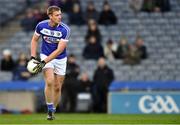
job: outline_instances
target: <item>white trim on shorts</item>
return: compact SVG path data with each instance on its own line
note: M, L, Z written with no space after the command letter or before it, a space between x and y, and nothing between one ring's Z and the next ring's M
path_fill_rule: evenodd
M66 57L62 59L54 59L47 63L43 68L44 69L50 68L54 69L54 73L58 75L65 75L66 73L67 59L67 57ZM41 61L42 60L44 60L47 56L43 54L40 54Z

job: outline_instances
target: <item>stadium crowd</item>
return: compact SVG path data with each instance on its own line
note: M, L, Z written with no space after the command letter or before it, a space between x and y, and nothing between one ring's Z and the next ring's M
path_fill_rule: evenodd
M104 1L102 9L99 13L95 7L93 1L89 1L85 10L81 9L81 1L77 0L48 0L44 8L37 7L33 9L32 8L28 8L25 15L22 19L20 23L23 31L27 33L32 32L35 28L38 23L39 22L48 18L45 11L48 6L53 5L58 6L62 8L62 12L68 14L68 21L69 25L75 25L77 26L86 25L88 28L84 39L85 45L84 49L82 51L82 57L86 60L97 60L97 68L94 72L93 79L90 79L87 72L81 72L80 67L76 61L76 57L73 53L69 53L68 57L67 72L63 92L63 96L64 98L62 106L65 112L75 112L77 94L84 92L90 93L93 99L93 103L91 106L90 111L99 112L106 112L107 100L107 96L108 88L110 84L114 79L114 73L112 69L106 64L106 60L110 61L119 60L123 60L124 65L136 65L141 63L141 60L148 59L147 47L145 46L143 38L142 39L141 34L137 33L136 39L133 43L129 43L126 36L121 37L118 42L114 42L110 37L104 46L102 43L102 34L99 25L109 26L110 25L115 25L118 23L117 20L116 12L113 11L108 1ZM20 53L19 57L16 61L12 56L11 49L5 49L3 52L3 57L1 60L1 71L12 72L13 75L12 80L21 80L25 81L35 76L29 73L26 68L28 57L24 52ZM169 0L129 0L129 5L135 13L141 11L149 13L155 12L166 12L171 10Z

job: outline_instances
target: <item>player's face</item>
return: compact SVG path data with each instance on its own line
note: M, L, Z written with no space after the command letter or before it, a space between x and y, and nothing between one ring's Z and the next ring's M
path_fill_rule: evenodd
M52 15L51 14L50 18L54 23L59 24L61 21L62 15L61 11L54 11Z

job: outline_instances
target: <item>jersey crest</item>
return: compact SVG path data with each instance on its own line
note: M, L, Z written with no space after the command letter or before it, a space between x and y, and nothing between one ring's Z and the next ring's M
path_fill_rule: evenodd
M49 20L47 20L40 22L36 27L35 32L37 35L41 35L42 37L41 53L47 55L47 56L51 54L53 51L57 49L58 44L61 40L65 42L68 42L69 37L70 33L70 29L69 28L66 24L62 23L56 27L53 27L49 26ZM66 49L64 49L64 51L59 55L58 55L56 59L61 59L67 56L66 53Z

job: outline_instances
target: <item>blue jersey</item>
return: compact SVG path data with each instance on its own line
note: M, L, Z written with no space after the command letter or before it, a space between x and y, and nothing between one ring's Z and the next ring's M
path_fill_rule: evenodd
M61 22L57 27L51 27L49 24L49 20L44 20L37 24L35 31L35 34L39 36L40 36L41 34L42 38L41 53L47 55L45 56L49 56L53 51L57 49L58 45L58 44L61 40L67 42L68 42L69 37L70 33L70 31L69 27L65 24ZM57 56L56 59L61 59L67 57L66 50L66 48L65 48L62 53Z

